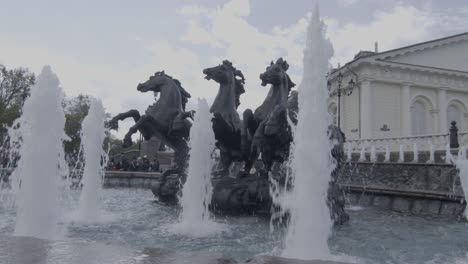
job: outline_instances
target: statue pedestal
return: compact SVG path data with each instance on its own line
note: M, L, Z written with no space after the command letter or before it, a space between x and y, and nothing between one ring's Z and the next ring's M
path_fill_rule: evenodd
M159 139L155 137L153 137L149 140L142 141L141 144L140 156L143 157L146 155L149 160L152 160L158 157L158 151L161 143Z

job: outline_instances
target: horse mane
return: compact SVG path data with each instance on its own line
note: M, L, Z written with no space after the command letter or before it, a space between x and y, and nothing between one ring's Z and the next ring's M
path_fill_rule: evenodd
M287 80L288 91L290 92L292 88L296 86L297 85L293 82L292 81L289 75L289 74L286 73L289 68L289 65L286 60L285 60L281 57L275 62L277 63L273 63L273 60L270 64L270 66L274 64L276 64L280 66L281 68L285 73Z
M241 70L236 69L229 60L225 60L221 63L226 67L233 72L235 80L235 95L236 107L241 104L240 103L240 95L244 94L245 92L244 83L245 85L245 78Z
M183 111L185 111L187 102L188 102L188 98L191 98L191 94L186 91L182 86L181 82L177 79L176 79L162 71L154 73L154 76L163 75L174 81L174 82L179 90L181 95L181 102Z

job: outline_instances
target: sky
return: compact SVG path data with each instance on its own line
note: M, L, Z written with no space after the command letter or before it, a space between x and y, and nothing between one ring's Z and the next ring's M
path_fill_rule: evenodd
M431 1L423 0L394 1L390 0L232 0L82 0L78 1L64 0L15 0L0 0L0 63L8 68L25 67L38 74L44 65L50 65L59 77L64 92L70 97L83 93L102 99L107 112L112 115L132 109L143 111L155 100L153 94L138 92L135 87L157 71L162 70L180 80L185 89L193 95L188 108L193 109L196 98L203 97L212 102L219 88L215 82L205 80L202 72L204 68L218 65L223 59L229 59L246 77L246 93L241 96L240 110L259 107L269 89L260 85L259 75L272 60L282 57L290 64L289 72L293 81L299 84L302 74L302 59L307 23L315 3L319 5L321 15L327 26L327 34L334 47L334 55L329 63L334 66L348 62L359 50L373 50L375 41L379 46L379 52L468 31L468 0ZM132 124L130 120L121 125L120 136Z

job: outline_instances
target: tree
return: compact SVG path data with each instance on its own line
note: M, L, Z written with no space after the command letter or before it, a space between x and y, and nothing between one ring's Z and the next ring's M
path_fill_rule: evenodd
M92 97L88 95L79 94L78 96L71 98L66 98L63 103L65 114L66 121L65 122L65 132L71 140L64 142L64 149L66 157L73 160L76 159L80 149L81 145L81 137L82 123L84 119L88 114ZM106 135L103 144L103 149L108 150L110 146L121 146L122 144L121 140L119 140L112 136L108 129L106 131ZM106 123L110 119L110 115L106 112Z
M29 70L25 68L8 69L3 65L0 64L0 141L3 142L7 132L7 128L12 125L14 121L20 116L24 102L30 94L30 90L35 81L35 77L33 73L29 72Z
M90 107L91 97L88 95L81 94L77 96L69 99L66 98L63 103L64 107L66 121L65 122L65 132L71 140L64 142L64 150L66 156L72 156L77 155L80 149L81 141L81 126L82 122L87 115Z

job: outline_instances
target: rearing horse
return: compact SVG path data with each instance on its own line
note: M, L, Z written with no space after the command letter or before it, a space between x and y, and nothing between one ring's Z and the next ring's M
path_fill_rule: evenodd
M245 92L244 87L245 79L241 71L235 68L230 61L225 60L219 66L204 69L205 79L214 81L220 84L219 90L210 110L213 115L212 121L217 147L220 151L220 162L221 168L218 173L226 175L233 160L234 161L242 161L241 147L241 121L237 109L240 103L239 96Z
M246 109L243 114L244 120L242 131L242 147L245 163L245 172L248 173L261 152L265 152L262 156L267 172L270 168L273 160L283 159L285 155L276 155L277 151L271 147L276 146L282 149L289 149L285 144L289 144L291 139L289 135L289 127L287 124L286 113L288 98L291 88L295 86L286 72L290 65L280 57L274 64L273 60L263 73L259 75L263 86L271 84L270 89L262 105L256 109L254 113L249 109ZM288 137L275 137L275 133L278 136L279 134L288 135ZM264 143L272 140L276 143L272 145ZM276 131L272 134L268 131Z
M185 112L185 105L190 95L181 85L179 81L166 74L163 72L157 72L145 82L137 85L137 91L144 92L152 91L160 94L158 101L154 104L148 107L144 115L140 116L140 113L136 110L131 110L127 112L119 114L110 120L110 127L113 129L118 129L118 121L131 117L136 121L135 125L130 128L124 139L124 147L132 146L132 141L131 136L139 130L145 140L149 140L151 137L155 136L175 151L175 159L179 170L183 171L186 165L188 150L187 142L189 135L191 124L186 117L192 117L193 112Z

